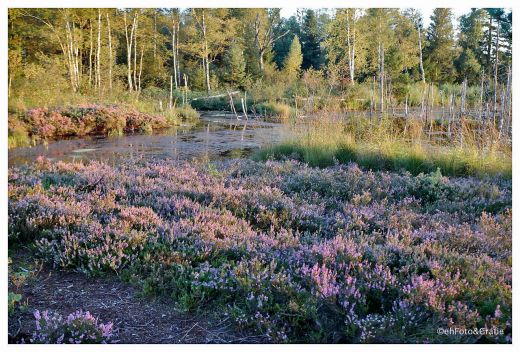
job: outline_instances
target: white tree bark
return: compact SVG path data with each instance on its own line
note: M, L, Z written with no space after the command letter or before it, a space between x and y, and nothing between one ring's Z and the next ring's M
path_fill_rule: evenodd
M254 23L255 40L255 44L257 48L259 57L259 63L261 71L265 70L264 69L264 56L268 49L273 43L289 33L289 30L277 36L274 35L274 31L275 23L273 18L269 17L268 22L265 29L263 31L259 13L257 13Z
M179 88L178 87L177 74L177 65L176 38L176 27L175 20L172 13L172 50L173 62L174 74L173 74L175 85L175 89Z
M180 61L181 58L179 54L179 45L180 27L180 21L178 21L177 24L177 29L176 34L177 32L176 45L176 50L177 66L178 84L180 88L181 82Z
M419 55L419 67L420 69L422 82L425 83L425 74L423 65L422 46L421 34L421 30L420 26L417 26L418 33L418 37Z
M112 46L111 29L109 16L108 11L106 15L107 21L108 34L109 54L109 88L111 92L112 90L112 75L113 59Z
M355 30L351 28L351 23L350 13L349 9L346 9L347 21L347 48L348 54L349 70L350 82L352 86L355 82ZM351 19L354 19L355 13L355 9L353 14Z
M379 75L380 83L380 109L381 117L384 112L384 56L385 58L384 49L384 43L380 43L379 45L380 63Z
M134 90L138 91L137 72L137 39L138 19L137 15L138 16L136 13L136 18L134 36L134 63L133 76L134 86Z
M92 79L93 67L92 63L93 47L93 31L92 20L89 20L90 26L90 41L89 60L89 87L93 86L92 85Z
M97 72L97 86L99 93L101 90L101 72L100 74L101 68L100 62L101 44L101 13L99 9L98 10L98 29L97 50L96 58Z
M128 29L126 15L125 11L124 15L125 35L127 47L127 72L128 88L130 92L133 90L134 84L132 78L132 49L134 33L136 26L137 13L133 18L130 34L130 37L128 34Z
M144 49L142 45L141 47L140 63L139 66L138 83L138 89L139 95L141 92L141 84L142 66L143 61Z

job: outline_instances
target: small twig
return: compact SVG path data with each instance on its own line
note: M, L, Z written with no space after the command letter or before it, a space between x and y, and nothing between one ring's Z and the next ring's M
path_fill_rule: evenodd
M179 342L180 342L184 339L186 338L193 328L198 325L198 322L196 322L184 335L180 340L179 338Z

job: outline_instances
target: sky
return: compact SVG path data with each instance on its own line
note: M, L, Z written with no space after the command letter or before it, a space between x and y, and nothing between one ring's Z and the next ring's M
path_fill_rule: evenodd
M416 9L419 9L423 15L424 25L426 28L430 22L430 17L433 12L434 8L432 7L419 7ZM471 11L471 7L461 7L457 8L452 8L454 15L454 25L458 24L458 17ZM284 7L281 11L281 16L288 18L296 13L296 7Z

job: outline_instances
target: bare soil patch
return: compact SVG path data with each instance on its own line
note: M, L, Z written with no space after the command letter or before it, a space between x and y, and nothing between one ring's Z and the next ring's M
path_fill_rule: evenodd
M189 344L196 343L255 343L264 342L264 338L238 331L228 316L220 318L197 315L189 315L176 309L175 302L167 298L143 297L139 290L131 285L120 281L117 277L101 278L90 278L82 274L44 268L20 289L24 301L28 298L28 309L18 310L9 318L9 343L18 343L23 338L28 339L35 328L35 320L33 314L35 310L51 310L59 313L64 317L77 310L89 311L103 322L113 321L117 329L117 339L119 343L162 343L166 344L183 343Z

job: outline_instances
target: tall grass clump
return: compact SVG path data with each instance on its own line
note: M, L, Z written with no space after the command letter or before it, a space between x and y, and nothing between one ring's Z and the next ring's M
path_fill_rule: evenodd
M283 103L278 102L274 102L268 101L270 102L266 102L260 103L255 105L255 110L262 116L278 118L283 119L287 119L295 115L294 109L288 105Z
M325 167L340 163L355 162L368 169L397 171L405 170L415 175L422 173L434 172L438 169L445 175L456 176L477 175L481 176L489 174L500 175L511 178L512 164L510 148L495 141L478 139L469 126L462 126L462 131L454 132L454 141L449 143L431 143L423 133L424 127L420 121L408 121L386 118L380 120L361 117L352 117L345 119L322 117L291 127L293 133L279 144L267 146L258 151L252 158L259 160L288 158L298 160L316 167Z

